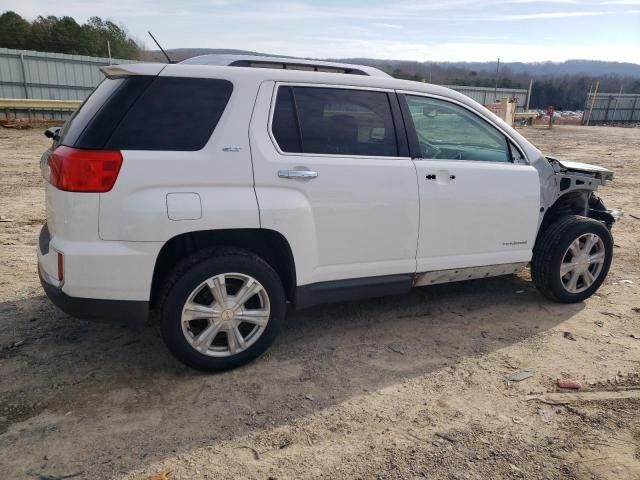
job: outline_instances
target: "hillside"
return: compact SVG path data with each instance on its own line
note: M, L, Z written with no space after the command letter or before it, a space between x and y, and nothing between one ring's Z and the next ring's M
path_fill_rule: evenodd
M395 60L382 60L367 58L328 59L334 61L368 65L379 68L395 77L444 85L467 85L492 87L517 88L528 88L531 80L533 80L530 102L531 108L544 108L548 105L554 105L557 110L578 110L584 108L586 97L595 80L599 80L599 91L618 93L621 89L625 93L640 93L640 65L628 63L582 60L570 60L563 62L550 62L534 63L512 62L500 63L500 72L496 76L496 62L422 62ZM267 55L269 54L231 49L195 49L186 48L168 50L172 61L180 61L197 55L210 54L234 54ZM145 52L144 60L166 61L159 51Z
M640 65L631 63L589 60L569 60L562 62L508 62L499 64L501 73L524 74L536 77L571 75L584 75L592 77L613 76L640 78ZM496 69L496 62L421 62L387 59L375 59L363 57L361 58L353 58L331 59L333 61L363 64L377 67L388 71L396 69L409 72L428 69L433 65L445 69L456 69L493 74ZM268 55L272 54L233 49L185 48L167 50L173 61L179 61L199 55L210 54ZM143 60L165 61L160 51L144 51ZM283 55L273 54L278 57Z
M533 62L529 63L519 62L500 62L500 73L506 72L517 75L522 74L539 77L570 75L584 75L593 77L614 76L640 78L640 65L631 63L588 60L569 60L562 62ZM409 72L417 66L424 68L435 66L446 69L457 69L494 74L497 66L495 62L417 62L397 60L379 60L366 58L341 59L353 63L360 63L377 67L390 66Z

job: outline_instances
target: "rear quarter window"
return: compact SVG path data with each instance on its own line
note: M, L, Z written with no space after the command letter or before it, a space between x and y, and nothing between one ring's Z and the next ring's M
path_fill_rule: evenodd
M97 113L109 99L124 83L126 79L111 79L105 78L84 101L62 128L59 134L59 142L68 146L73 146L77 143L90 121L95 117Z
M174 77L157 77L127 112L106 145L106 149L127 150L150 150L193 151L202 149L209 139L220 119L230 98L233 88L232 84L228 80Z

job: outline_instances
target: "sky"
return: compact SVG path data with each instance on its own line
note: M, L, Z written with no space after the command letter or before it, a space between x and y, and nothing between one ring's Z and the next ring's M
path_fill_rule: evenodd
M503 61L563 61L569 59L607 60L640 63L640 0L399 0L389 1L367 0L333 0L323 1L301 0L102 0L0 0L0 10L13 10L30 20L40 15L72 16L81 23L93 15L111 19L125 26L131 34L149 47L155 47L146 32L151 30L164 48L231 48L286 55L319 58L346 58L361 57L426 61L494 61L498 57Z

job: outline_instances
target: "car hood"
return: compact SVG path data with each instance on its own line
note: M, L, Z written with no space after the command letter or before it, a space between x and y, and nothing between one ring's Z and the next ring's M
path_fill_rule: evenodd
M586 163L562 160L552 157L547 156L548 161L553 165L554 163L563 170L570 172L577 172L595 174L595 176L604 180L609 180L613 179L613 172L606 168L600 166L588 164Z

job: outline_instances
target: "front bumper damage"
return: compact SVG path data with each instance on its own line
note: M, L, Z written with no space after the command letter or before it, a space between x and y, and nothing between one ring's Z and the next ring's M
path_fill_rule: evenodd
M622 215L622 211L606 208L603 202L594 192L600 186L613 179L614 173L606 168L579 162L567 161L547 156L546 158L554 172L554 188L556 197L562 201L562 197L575 204L575 197L582 197L581 203L583 207L582 215L601 221L610 228L618 219Z

